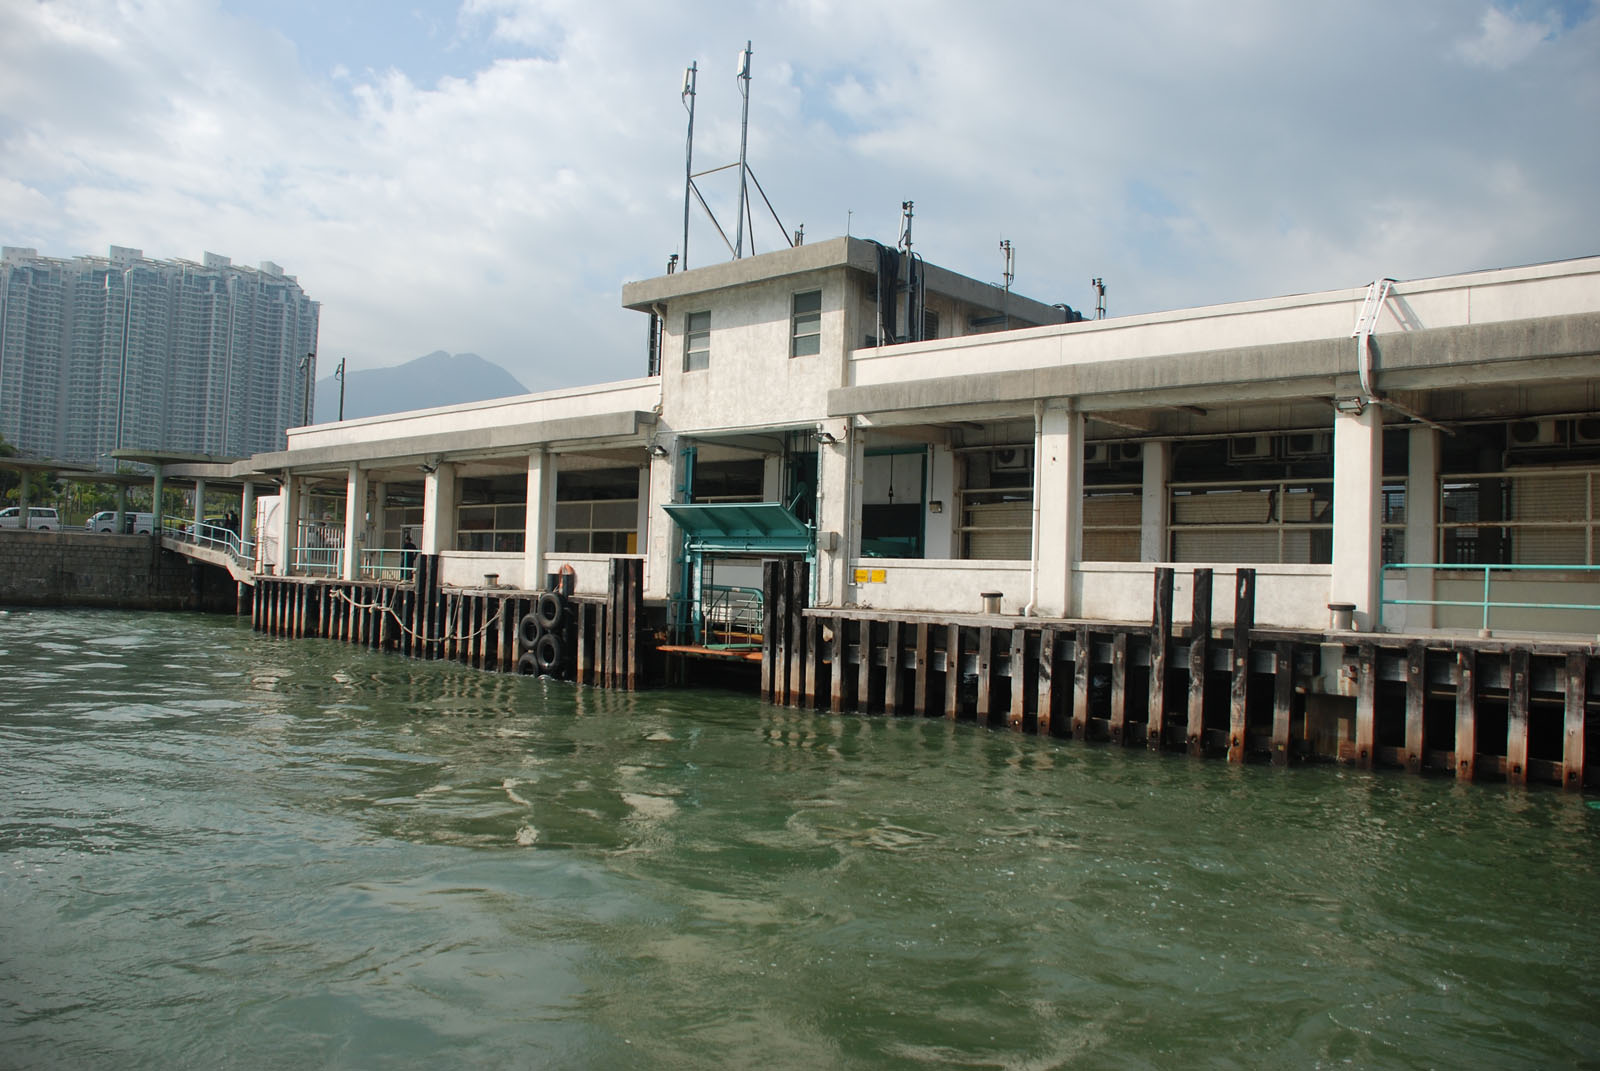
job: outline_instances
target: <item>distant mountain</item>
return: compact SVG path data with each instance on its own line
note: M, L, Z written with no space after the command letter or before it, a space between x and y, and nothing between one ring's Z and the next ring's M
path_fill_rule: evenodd
M450 354L437 351L400 365L348 372L344 396L344 418L351 419L529 393L527 388L502 367L471 353ZM339 414L339 382L331 375L316 383L314 422L319 424L337 421Z

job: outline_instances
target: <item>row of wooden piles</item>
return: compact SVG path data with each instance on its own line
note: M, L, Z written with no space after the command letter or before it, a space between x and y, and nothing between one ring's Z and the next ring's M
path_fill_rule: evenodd
M251 606L253 628L271 635L290 638L314 637L331 639L419 659L455 661L485 671L516 673L523 649L519 641L519 622L532 611L538 592L441 589L436 556L418 556L411 582L355 582L297 578L258 577ZM642 560L613 559L605 598L572 598L571 653L560 676L579 683L608 689L633 690L641 685Z
M1484 775L1581 787L1600 719L1585 717L1594 702L1593 647L1548 648L1509 643L1372 636L1258 629L1254 626L1256 576L1248 567L1234 572L1234 626L1212 628L1213 572L1195 569L1190 624L1176 636L1173 623L1174 570L1156 569L1150 623L1002 618L996 615L938 619L923 615L808 609L811 572L804 561L773 561L766 565L762 695L770 702L811 709L968 718L1017 730L1220 757L1239 764L1254 757L1285 765L1294 756L1451 774L1466 781ZM1323 694L1330 673L1344 675L1354 698Z

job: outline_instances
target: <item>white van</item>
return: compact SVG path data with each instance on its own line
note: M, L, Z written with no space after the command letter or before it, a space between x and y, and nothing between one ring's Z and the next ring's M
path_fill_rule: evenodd
M60 526L58 511L51 507L30 507L27 528L37 530L59 530ZM20 527L20 518L19 507L10 507L0 510L0 527L15 528Z
M123 533L150 534L153 529L153 513L143 512L124 512ZM102 511L90 517L85 523L85 530L92 532L111 533L115 531L116 521L116 511Z

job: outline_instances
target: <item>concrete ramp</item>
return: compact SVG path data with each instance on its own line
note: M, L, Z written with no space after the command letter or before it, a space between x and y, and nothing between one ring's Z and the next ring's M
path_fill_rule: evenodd
M251 564L240 562L232 551L218 546L199 545L171 535L164 535L162 539L163 548L185 556L226 570L234 580L249 585L254 585L255 579Z

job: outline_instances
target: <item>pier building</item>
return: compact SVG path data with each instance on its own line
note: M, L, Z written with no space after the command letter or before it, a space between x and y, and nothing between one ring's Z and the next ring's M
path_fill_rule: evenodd
M759 664L764 695L820 708L975 716L1025 729L1245 758L1315 756L1582 785L1598 687L1592 669L1600 616L1600 257L1099 320L917 262L914 271L872 242L845 237L627 284L622 302L649 322L646 375L633 380L290 430L287 446L234 467L281 484L258 586L257 623L273 631L329 632L500 669L528 668L540 595L555 577L573 605L553 666L584 681L624 687L692 666Z

